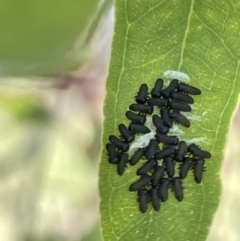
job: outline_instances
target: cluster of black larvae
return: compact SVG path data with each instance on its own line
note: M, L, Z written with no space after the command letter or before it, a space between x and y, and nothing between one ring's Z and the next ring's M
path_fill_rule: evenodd
M211 158L211 153L200 149L196 144L192 143L189 145L184 141L180 141L177 135L167 135L173 124L173 121L185 127L190 127L190 121L180 112L190 112L192 107L188 104L193 104L194 100L190 95L198 95L202 93L198 88L181 83L177 79L173 79L170 83L167 88L163 89L163 80L158 78L151 92L151 98L149 97L147 84L142 84L136 97L135 96L136 103L129 105L130 111L126 111L126 116L131 122L127 128L123 123L119 125L120 138L113 135L108 136L110 142L106 146L109 157L109 163L113 164L117 164L117 171L119 175L123 174L128 163L132 166L136 165L141 160L146 160L144 164L137 169L136 173L140 178L130 185L129 191L137 191L140 211L143 213L147 211L148 203L151 202L155 210L160 210L161 202L165 202L168 198L169 188L173 189L175 196L178 201L182 201L184 196L183 191L182 181L187 175L189 170L193 168L194 178L197 183L201 182L204 169L205 158ZM151 132L155 134L154 138L149 140L148 146L139 149L130 157L128 153L130 143L134 142L136 134L140 133L144 135ZM144 125L147 119L148 115L151 115L151 121L155 127L153 131ZM154 114L154 107L158 107L158 114Z

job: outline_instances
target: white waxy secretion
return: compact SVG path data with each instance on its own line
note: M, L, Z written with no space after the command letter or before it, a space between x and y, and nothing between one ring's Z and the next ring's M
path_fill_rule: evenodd
M132 143L129 150L131 151L131 150L139 148L143 148L148 146L151 139L153 139L156 133L157 132L152 130L151 132L146 134L142 135L135 139L134 143Z
M190 82L190 77L185 73L173 70L168 70L163 73L164 77L168 78L177 79L187 83L188 82Z
M185 141L187 145L189 145L193 143L198 144L202 142L205 142L206 144L206 137L195 137L197 138L188 139L184 139L184 141Z

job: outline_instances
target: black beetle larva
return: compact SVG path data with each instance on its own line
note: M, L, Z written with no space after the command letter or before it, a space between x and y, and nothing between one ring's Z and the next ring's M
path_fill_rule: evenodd
M153 106L164 107L162 106L167 107L168 105L168 99L153 98L148 99L147 101L149 105Z
M151 139L147 148L147 150L145 154L145 155L148 160L152 158L155 154L158 148L158 146L159 142L155 139Z
M204 159L195 159L194 162L194 178L197 183L201 183L203 173L204 169L204 165L205 161Z
M136 104L131 104L129 107L130 110L135 111L139 111L141 113L148 114L152 114L154 109L153 110L153 106L152 105Z
M109 137L109 141L117 148L123 151L124 152L128 151L129 147L129 144L120 140L119 138L113 135L110 135Z
M194 144L190 144L188 147L188 151L194 155L194 156L204 158L210 158L211 156L211 154L207 151L202 150L197 146L195 145L197 144L192 143Z
M154 169L152 177L152 186L155 187L159 185L160 184L160 180L162 179L164 174L164 170L165 170L163 166L156 166Z
M182 201L184 196L183 191L182 182L180 178L178 177L174 177L172 180L174 193L176 198L178 201Z
M163 85L163 79L160 78L156 80L154 87L151 92L151 96L154 98L159 98L161 96L161 92Z
M159 197L163 203L164 202L167 201L168 197L168 191L170 183L170 180L167 178L162 178L160 182L160 188L158 193L159 195Z
M191 112L191 107L189 105L182 103L181 103L173 100L169 102L169 107L172 109L181 111L186 112Z
M178 85L178 81L177 79L173 79L170 83L168 87L164 90L161 92L161 95L165 97L165 98L169 98L172 92L176 89Z
M128 130L128 128L123 124L119 124L118 128L122 138L127 142L130 143L134 141L135 137L135 133Z
M173 157L169 156L167 156L163 158L163 161L166 167L166 171L169 178L172 178L174 176L175 172L175 164L173 160Z
M128 127L130 131L133 131L139 133L146 134L151 132L151 130L147 127L143 125L140 124L130 123L129 127Z
M183 179L187 176L188 172L192 165L193 161L193 159L186 157L182 163L181 167L180 168L179 175L181 179Z
M159 142L169 145L177 145L179 141L178 137L176 136L168 136L158 132L157 133L155 136L155 137Z
M151 180L150 176L146 174L141 176L140 177L140 178L129 186L129 191L136 191L146 186Z
M177 87L178 91L193 95L199 95L201 94L201 90L195 87L191 86L188 85L183 83L179 83Z
M165 125L170 128L172 127L172 122L169 116L169 109L165 108L162 108L160 111L161 117L163 121L164 125Z
M128 154L126 153L121 153L118 163L118 166L117 171L119 175L123 175L124 172L126 167L126 163L128 162Z
M146 148L139 148L132 156L130 160L130 164L133 165L134 165L143 157L146 150Z
M161 159L166 156L173 154L175 151L175 147L170 145L171 146L167 146L162 150L158 152L156 152L155 157L155 158L160 160Z
M151 170L158 164L156 160L155 159L151 159L149 160L145 163L139 168L138 168L136 173L138 174L136 175L141 175L145 174Z
M178 111L172 111L174 112L170 113L170 118L171 118L177 122L188 128L189 126L190 128L190 123L188 119L183 115L177 112Z
M159 132L163 134L167 134L169 132L169 128L163 124L162 118L161 117L157 115L153 115L152 117L152 121L154 125L157 129L157 132Z
M108 154L109 158L108 159L109 163L114 164L118 163L118 154L115 149L114 145L113 145L109 143L105 145L107 146L106 147Z
M160 210L161 202L159 198L158 191L158 189L154 188L153 187L150 191L151 196L151 200L153 208L157 211L158 211Z
M126 117L130 120L135 123L142 124L144 124L146 121L146 117L145 115L141 115L134 113L130 111L127 111L126 113Z
M184 102L189 104L193 104L194 102L194 100L191 96L184 94L174 91L173 93L172 91L171 98L173 99Z
M136 102L140 104L142 104L146 103L147 99L148 88L147 83L146 85L145 83L141 85L139 89L139 91L136 97L135 98Z
M142 213L145 213L147 211L149 198L149 194L148 190L144 188L145 189L142 189L138 190L138 196L139 208Z
M183 160L185 155L187 151L187 145L185 141L180 141L178 145L178 148L175 155L175 160L177 161L181 161Z

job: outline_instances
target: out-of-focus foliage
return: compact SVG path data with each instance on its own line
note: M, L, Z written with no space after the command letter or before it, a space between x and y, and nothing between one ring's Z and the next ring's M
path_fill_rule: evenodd
M0 4L0 139L0 239L6 241L100 241L99 217L98 176L98 159L100 148L100 124L102 116L102 100L104 96L104 83L109 58L111 37L113 29L112 15L113 11L109 12L113 0L65 1L30 1L3 0ZM26 77L26 75L38 75L38 77ZM92 88L93 83L95 87L94 92ZM69 73L73 69L77 71Z
M0 235L4 241L46 240L46 236L51 240L74 240L78 237L82 237L97 220L98 214L97 179L97 160L91 160L87 152L88 148L95 148L92 144L95 138L95 128L88 109L84 108L84 101L78 92L62 92L49 90L34 96L26 93L21 96L13 96L7 92L0 98L0 178L1 182L0 189ZM52 107L44 108L44 101L52 95ZM60 102L62 108L55 108ZM51 112L51 116L47 113Z
M1 109L5 109L7 111L17 119L23 121L29 121L44 122L45 124L45 121L50 120L50 115L47 111L38 100L37 98L32 95L9 95L2 91L1 93L0 91L0 107Z
M64 1L66 0L51 1L45 0L37 1L25 0L27 1L9 0L3 0L0 4L0 27L1 31L0 40L0 76L7 75L16 75L14 76L29 74L35 75L56 74L63 73L71 69L78 67L80 63L87 56L82 52L96 28L98 24L99 19L104 11L109 7L110 0L101 1L97 0L79 1L80 0Z

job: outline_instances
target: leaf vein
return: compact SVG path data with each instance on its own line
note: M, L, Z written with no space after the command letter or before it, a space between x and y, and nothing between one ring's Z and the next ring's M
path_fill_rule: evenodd
M209 27L207 25L195 12L195 14L198 20L202 23L204 27L214 34L214 35L218 37L218 38L222 43L225 48L236 61L237 59L234 55L233 53L228 47L219 35L213 30Z
M148 9L150 10L147 11L134 21L132 22L131 23L131 24L135 24L136 23L143 18L152 11L156 8L158 7L165 2L167 1L165 0L161 2L154 6Z
M223 109L223 110L220 115L218 125L216 131L215 139L214 140L211 151L211 153L213 149L214 149L219 132L222 121L222 117L223 117L226 110L230 103L230 100L233 95L234 90L236 85L236 82L239 70L239 66L240 62L238 61L236 72L233 82L231 92L230 92L228 100L227 99L226 104Z
M127 26L125 39L124 44L123 56L122 61L122 66L121 71L119 77L117 81L117 88L115 101L114 110L114 117L115 121L114 130L114 134L115 134L117 123L118 120L116 116L117 110L118 101L119 97L120 85L122 78L123 73L125 69L126 50L127 40L128 39L129 27L127 13L127 0L125 0L125 10L126 20Z
M180 60L179 62L178 69L180 72L181 65L182 67L183 62L184 48L185 50L187 37L189 31L190 25L192 14L194 10L193 9L195 0L192 0L191 3L190 9L188 17L187 24L184 35L181 49L180 56Z

